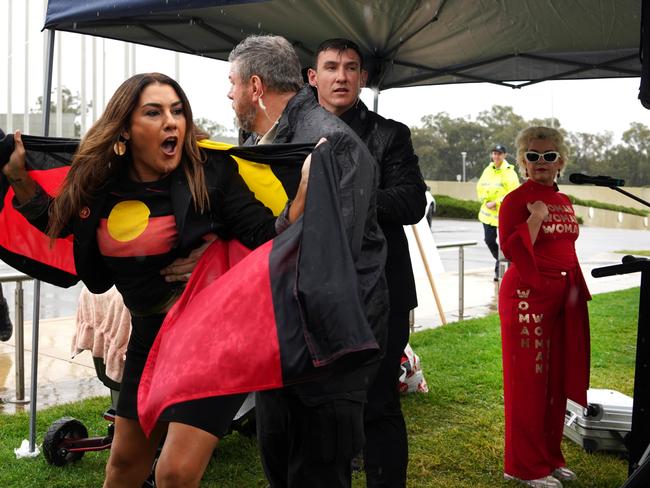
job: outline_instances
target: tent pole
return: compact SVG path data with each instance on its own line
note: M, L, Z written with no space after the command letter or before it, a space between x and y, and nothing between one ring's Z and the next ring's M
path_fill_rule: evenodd
M13 133L13 118L12 95L12 83L13 61L14 61L12 39L13 41L12 24L12 19L13 15L12 10L12 1L9 0L8 4L7 19L8 17L7 38L7 47L8 51L7 62L7 105L6 130L8 134Z
M32 363L31 380L30 403L30 424L29 452L35 452L36 422L37 377L38 369L38 353L40 298L40 280L34 280L32 326ZM43 136L49 136L49 123L51 92L55 31L51 29L47 31L47 48L45 54L46 58L44 78L44 87L42 111L43 111Z
M47 34L47 42L45 56L45 63L43 103L43 135L48 137L49 133L50 104L51 102L51 92L53 65L54 49L55 31L51 29L48 29Z

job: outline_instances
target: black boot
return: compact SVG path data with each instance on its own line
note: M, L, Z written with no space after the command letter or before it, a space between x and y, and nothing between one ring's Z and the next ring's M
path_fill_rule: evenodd
M0 290L0 341L7 341L11 338L13 331L13 327L10 319L8 305L6 299L2 296L2 292Z

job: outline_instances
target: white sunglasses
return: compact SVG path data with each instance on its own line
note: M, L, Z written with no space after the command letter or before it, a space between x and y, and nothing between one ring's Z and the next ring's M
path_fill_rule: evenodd
M556 151L549 151L541 153L534 151L526 151L525 154L525 158L528 162L533 163L539 164L544 163L550 164L556 162L560 157L560 153Z

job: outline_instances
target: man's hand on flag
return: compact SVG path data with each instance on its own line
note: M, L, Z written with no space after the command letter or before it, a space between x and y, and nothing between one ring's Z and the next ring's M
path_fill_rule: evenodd
M191 251L189 255L185 258L178 258L165 268L161 269L160 273L165 277L165 281L170 282L187 282L201 257L212 242L214 242L218 237L214 234L208 234L203 237L205 243Z

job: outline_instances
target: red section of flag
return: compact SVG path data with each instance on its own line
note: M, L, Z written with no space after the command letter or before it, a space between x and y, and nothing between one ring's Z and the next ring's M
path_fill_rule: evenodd
M184 294L168 314L150 352L138 390L138 413L143 430L149 434L163 410L173 404L200 398L281 387L283 385L279 343L276 327L269 272L269 256L274 243L270 241L255 250L234 266L248 250L238 242L217 240L210 246L193 272ZM174 358L174 361L158 361L158 357Z
M119 241L112 237L108 229L108 219L101 219L99 225L97 236L98 244L102 255L110 257L129 257L161 255L169 252L172 248L177 239L177 231L175 217L171 215L158 217L149 217L144 231L136 237L127 241Z
M72 248L72 236L63 239L56 239L55 244L51 247L49 237L33 226L18 212L13 208L12 201L15 192L10 187L4 197L4 205L0 215L0 246L13 253L25 256L49 266L59 269L71 274L76 274ZM49 195L56 195L69 169L67 166L48 170L33 171L29 173L43 188Z

